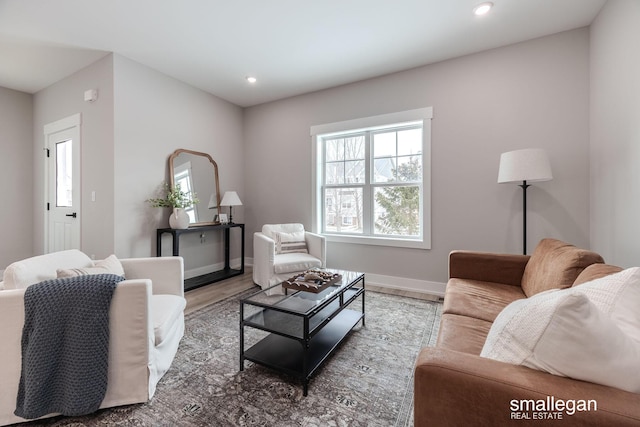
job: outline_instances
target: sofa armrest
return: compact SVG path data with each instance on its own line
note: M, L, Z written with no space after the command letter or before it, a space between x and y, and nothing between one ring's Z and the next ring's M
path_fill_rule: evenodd
M522 400L545 400L552 396L555 400L596 401L597 411L576 412L571 415L562 411L561 425L600 426L605 425L630 426L640 424L640 395L604 386L553 375L521 366L513 365L461 352L436 348L423 348L417 360L415 370L414 395L414 422L416 427L431 425L447 426L474 425L482 426L497 425L542 425L540 419L533 419L533 414L546 411L529 411L530 421L513 419L514 413L521 413L512 406Z
M526 265L530 257L529 255L500 254L466 251L452 251L449 256L449 277L454 278L467 279L520 286Z
M253 240L253 249L254 253L253 260L253 281L260 286L263 287L269 286L269 280L274 272L275 248L275 241L262 232L255 232Z
M113 295L109 311L109 356L108 385L104 399L101 404L100 408L148 401L149 395L149 350L154 338L153 327L149 310L151 295L151 280L124 280L118 284ZM21 371L22 359L22 332L25 318L24 303L25 289L0 290L0 340L2 347L0 354L0 376L2 383L0 390L0 425L28 421L14 415Z
M149 257L147 258L133 258L120 260L124 269L126 279L150 279L152 283L152 294L172 294L184 297L184 263L182 257Z
M321 266L322 268L326 267L326 238L321 235L305 231L305 239L308 249L309 254L321 260L322 264Z
M149 396L149 364L153 362L150 358L150 350L154 345L154 333L151 312L152 281L148 279L131 279L118 283L111 302L109 321L110 338L109 347L109 362L108 387L101 408L148 401Z
M16 408L16 399L21 370L21 341L25 315L24 310L24 297L25 289L0 290L0 340L2 347L0 354L0 378L2 378L2 385L0 389L0 425L4 425L23 421L23 419L15 416L13 412Z

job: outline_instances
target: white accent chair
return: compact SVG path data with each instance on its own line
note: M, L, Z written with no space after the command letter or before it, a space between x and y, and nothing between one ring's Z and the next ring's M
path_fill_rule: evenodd
M324 236L305 231L304 226L298 223L288 224L267 224L262 227L262 231L254 233L253 281L263 289L273 286L289 278L294 274L313 268L324 268L326 264L326 240ZM277 241L291 242L295 240L303 240L308 253L279 251ZM275 293L281 291L274 288Z
M118 284L112 298L109 315L110 340L109 347L108 386L101 408L145 402L153 397L158 382L170 367L184 333L184 309L186 305L183 286L184 266L182 257L164 257L156 258L119 259L126 279ZM34 257L16 262L6 268L0 288L0 341L2 348L0 355L0 426L28 421L14 414L21 371L21 338L25 315L24 306L24 290L32 284L57 277L57 269L85 269L95 267L94 262L85 254L77 250L68 250Z

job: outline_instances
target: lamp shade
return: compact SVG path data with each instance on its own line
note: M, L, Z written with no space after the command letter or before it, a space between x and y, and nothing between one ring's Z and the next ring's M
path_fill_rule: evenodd
M545 150L541 149L523 149L503 153L501 154L500 161L498 179L498 183L509 183L526 181L531 182L547 181L553 178L549 160Z
M235 206L242 205L242 203L236 191L227 191L226 193L225 191L223 198L221 202L221 206Z

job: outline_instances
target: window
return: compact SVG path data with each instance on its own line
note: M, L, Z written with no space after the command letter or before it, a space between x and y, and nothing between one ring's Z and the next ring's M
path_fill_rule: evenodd
M311 127L314 145L314 231L324 234L332 241L336 241L423 248L430 248L430 123L432 108L427 108L405 112Z
M188 197L193 197L193 176L191 162L187 162L174 167L174 178L175 184L180 186L180 190L186 193ZM184 208L190 219L190 223L194 223L198 222L198 217L196 207L194 204Z

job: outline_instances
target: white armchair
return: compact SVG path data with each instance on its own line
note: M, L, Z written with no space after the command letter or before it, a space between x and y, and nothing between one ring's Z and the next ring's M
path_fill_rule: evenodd
M304 225L296 223L289 224L267 224L262 227L262 231L254 233L253 281L264 289L277 284L289 278L294 274L312 268L322 268L326 266L326 240L323 236L305 231Z
M184 332L184 309L186 304L183 287L184 272L183 259L179 257L121 259L120 261L126 279L118 284L113 295L109 311L109 327L110 331L108 365L108 384L105 397L99 407L103 408L148 401L154 394L158 382L170 367ZM25 318L24 297L26 287L44 280L56 278L58 269L88 269L95 268L93 261L80 251L70 250L34 257L13 263L4 271L4 280L0 284L0 342L3 348L0 354L0 376L2 383L0 390L0 425L4 425L28 421L15 415L16 399L21 372L21 336Z

